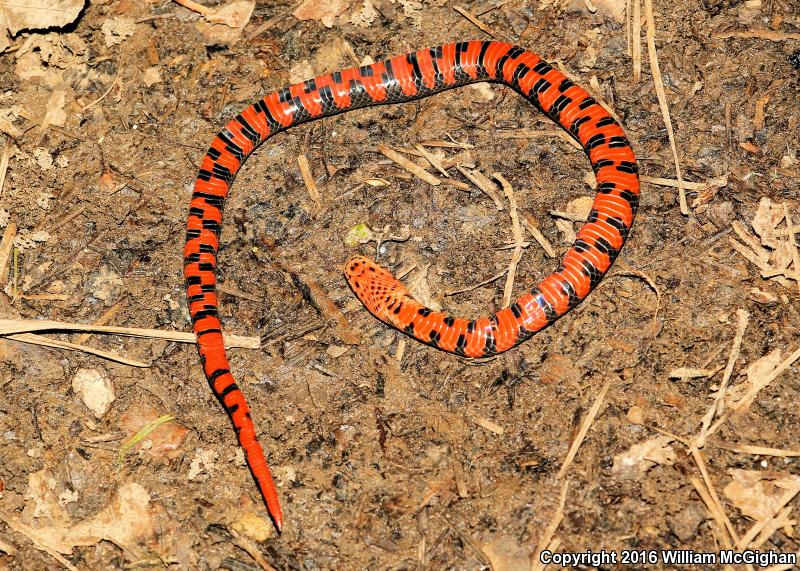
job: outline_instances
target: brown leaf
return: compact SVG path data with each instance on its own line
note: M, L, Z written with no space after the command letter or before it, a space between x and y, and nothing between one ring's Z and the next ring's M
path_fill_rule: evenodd
M0 32L6 27L13 36L22 30L38 30L53 27L63 27L73 22L80 13L86 0L26 0L22 2L0 2Z
M344 12L349 6L351 0L305 0L293 13L294 17L300 20L319 20L328 28L333 27L335 18Z

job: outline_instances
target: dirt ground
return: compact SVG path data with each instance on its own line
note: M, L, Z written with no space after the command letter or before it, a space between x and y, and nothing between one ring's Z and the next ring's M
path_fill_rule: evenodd
M0 228L4 232L2 317L190 332L182 275L182 247L190 193L203 152L219 127L246 105L291 81L449 41L490 37L457 10L461 6L490 32L558 62L580 85L591 85L621 120L636 150L645 184L633 233L608 277L579 307L520 347L488 361L469 361L420 345L378 322L355 300L342 275L343 262L355 251L374 256L377 244L347 245L344 238L359 224L407 241L382 241L378 259L448 311L472 318L501 308L505 276L511 254L512 228L507 202L502 211L454 166L501 174L512 183L521 216L538 227L560 257L578 225L552 214L593 194L588 160L547 119L504 86L465 87L413 103L362 110L297 127L268 141L243 167L227 204L220 259L221 313L227 332L260 339L260 349L232 349L232 370L248 398L281 495L287 525L279 537L272 527L223 410L206 385L193 344L160 339L50 332L48 339L78 343L141 362L141 368L80 351L34 345L30 337L0 341L0 569L196 568L201 569L539 569L537 549L569 552L684 549L715 553L727 546L790 554L800 549L793 521L800 506L800 361L800 269L787 216L800 228L800 72L789 60L800 47L800 9L794 0L655 0L655 45L686 191L687 211L682 215L672 154L642 27L642 72L638 82L616 2L498 1L396 0L338 1L328 15L307 1L308 20L293 16L294 4L259 0L243 30L212 28L196 13L171 1L92 1L66 29L19 34L0 59L0 178ZM382 156L378 144L406 151L421 141L457 141L468 145L426 148L445 161L451 181L432 187ZM532 287L559 264L526 232L529 241L513 281L515 296ZM660 553L656 562L609 563L607 569L673 568ZM315 203L297 165L306 156L320 195ZM149 421L175 415L133 447L129 440ZM446 178L418 156L405 154L442 179ZM683 569L716 569L722 564L696 564Z

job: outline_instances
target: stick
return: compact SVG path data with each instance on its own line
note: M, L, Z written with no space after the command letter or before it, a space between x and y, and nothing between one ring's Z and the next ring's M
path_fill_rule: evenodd
M655 87L664 122L666 126L674 161L678 183L680 210L683 215L689 214L685 193L672 123L668 107L655 45L655 27L652 0L645 0L645 6L647 25L646 35L647 39L648 54Z

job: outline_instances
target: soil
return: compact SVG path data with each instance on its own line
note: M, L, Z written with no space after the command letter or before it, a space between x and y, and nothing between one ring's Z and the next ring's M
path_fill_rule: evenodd
M695 486L711 486L736 536L744 536L757 520L730 488L737 470L758 471L768 482L800 473L797 457L747 453L740 445L800 450L800 365L793 363L738 413L728 414L700 451L707 483L690 448L721 385L743 309L750 315L727 385L745 386L748 367L779 348L784 359L799 347L800 291L792 279L770 280L732 247L737 222L749 229L764 196L799 219L800 73L790 61L798 40L724 36L726 31L800 31L800 10L789 1L659 0L655 3L657 52L684 179L701 183L727 174L727 181L708 191L688 189L688 216L681 213L676 188L646 182L633 231L611 273L580 306L526 343L491 360L468 361L419 344L378 322L358 304L342 276L343 263L353 252L375 256L376 242L348 247L344 239L357 224L411 239L380 243L378 261L431 291L431 299L452 313L473 318L501 308L504 277L453 296L506 270L511 254L511 218L452 167L448 174L465 185L430 186L379 154L378 144L411 149L420 141L461 141L475 148L427 148L511 181L519 205L561 256L570 245L551 213L592 192L588 160L521 98L502 86L461 88L413 103L360 110L293 128L263 145L241 170L227 203L220 258L221 314L227 332L261 338L261 349L231 349L232 371L246 394L278 485L287 525L279 536L272 527L224 412L208 389L193 344L107 335L49 334L145 362L140 369L89 354L0 340L0 569L60 568L19 524L68 530L66 561L81 569L164 567L254 569L521 569L556 520L557 552L685 549L716 553L725 534ZM330 22L296 19L286 3L259 0L242 36L229 44L200 32L198 15L172 2L92 1L70 27L47 35L84 44L64 67L50 61L66 88L66 121L41 127L54 88L42 76L20 77L20 49L0 55L0 108L22 107L28 113L11 121L21 131L8 139L9 165L0 204L30 241L9 258L3 305L4 317L190 331L182 274L184 228L192 185L206 146L222 124L260 96L312 75L445 42L486 36L444 0L421 2L374 1L378 16L366 27L345 21L360 2ZM676 179L675 167L645 45L641 81L634 81L624 26L603 9L564 8L545 1L467 2L460 3L495 33L559 63L583 86L592 83L624 124L646 177ZM109 533L80 542L74 526L102 515L131 483L143 487L149 499L125 540ZM532 287L558 265L532 240L516 270L515 296ZM648 461L639 455L633 475L620 468L623 453L664 433L676 436ZM790 525L779 525L758 549L795 554L800 547ZM119 447L147 421L174 414L149 440L118 459ZM117 17L134 19L133 32L109 47L103 24ZM100 385L115 394L105 413L95 416L87 403ZM306 155L321 196L313 202L297 165ZM307 288L325 293L350 324L345 328ZM558 474L586 418L592 422L571 464ZM705 376L670 377L680 367L710 369ZM605 568L668 568L664 560L648 565L609 564ZM777 492L767 486L752 498L761 506ZM101 379L85 396L75 378ZM560 495L565 488L562 520L557 520ZM153 67L161 80L145 85Z

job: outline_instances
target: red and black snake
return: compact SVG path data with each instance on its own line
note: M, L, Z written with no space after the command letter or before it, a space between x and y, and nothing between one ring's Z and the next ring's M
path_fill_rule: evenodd
M228 412L249 465L278 530L282 528L282 514L274 483L256 434L249 407L230 372L223 341L215 289L217 258L224 202L235 176L248 156L267 138L294 125L362 107L410 101L441 91L479 81L504 83L518 92L578 140L587 153L596 176L597 193L592 210L558 269L512 304L489 317L470 321L430 310L410 297L408 290L386 270L364 257L350 258L344 270L350 286L369 311L384 322L426 344L466 357L485 357L509 350L556 320L586 297L608 270L625 242L637 209L640 190L636 157L621 127L603 107L585 91L533 53L520 47L495 41L467 41L424 49L366 66L339 71L285 87L256 102L227 123L216 136L202 162L191 199L184 258L185 278L190 312L205 373L213 391Z

